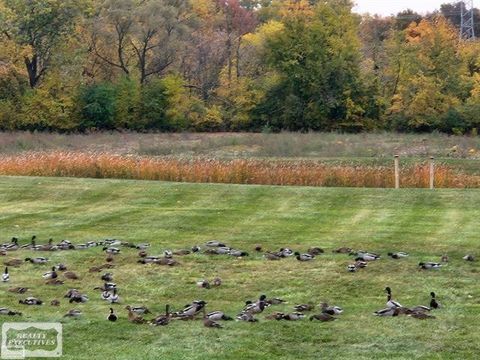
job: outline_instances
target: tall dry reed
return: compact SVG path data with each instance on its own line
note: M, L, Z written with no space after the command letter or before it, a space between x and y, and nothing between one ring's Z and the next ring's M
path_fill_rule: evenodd
M330 165L316 161L305 160L299 161L279 161L246 159L226 160L206 159L202 158L185 160L165 157L159 158L76 152L35 152L0 156L0 175L106 178L156 180L185 182L280 185L347 187L373 187L388 188L394 186L394 174L393 167L381 166ZM480 188L480 176L462 173L440 164L436 169L435 186L441 188ZM427 164L418 164L402 168L401 175L401 187L424 188L429 186L429 170Z

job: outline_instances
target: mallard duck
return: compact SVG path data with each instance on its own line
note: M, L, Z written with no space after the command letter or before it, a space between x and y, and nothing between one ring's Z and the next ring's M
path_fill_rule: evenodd
M20 248L18 244L18 238L14 237L12 237L11 242L6 244L1 245L0 248L1 248L6 251L14 251L19 249Z
M45 279L56 279L58 276L57 271L56 273L55 267L52 267L51 271L45 273L41 276Z
M111 293L109 290L104 290L101 294L101 299L107 301L110 299Z
M47 258L43 257L36 257L34 258L25 258L25 262L29 262L35 264L46 264L49 260Z
M349 272L353 272L352 273L357 271L357 268L355 264L349 264L347 267L347 271Z
M216 328L222 328L223 326L219 323L212 319L207 316L206 312L205 307L202 308L203 318L203 323L205 327Z
M110 263L114 261L115 259L114 255L116 254L107 254L107 256L105 260L108 263Z
M104 273L101 277L101 280L105 282L111 282L113 279L113 275L111 273L107 272L108 273Z
M104 245L113 246L121 245L121 241L117 239L107 239L103 240L103 242Z
M410 314L407 316L413 317L413 318L422 320L429 319L435 319L435 316L427 314L428 313L422 312L414 312Z
M103 250L105 252L108 254L116 255L120 253L121 251L120 249L113 247L104 247Z
M43 303L43 301L38 299L34 297L29 297L23 300L19 300L20 305L21 304L28 305L42 305Z
M314 305L310 304L303 304L299 305L296 305L295 304L294 309L299 312L303 312L310 311L314 309Z
M420 269L428 270L433 269L440 269L442 266L442 264L433 262L420 262L418 266L420 267Z
M199 246L195 245L194 245L191 249L193 253L196 253L201 251L201 248Z
M322 248L318 247L312 247L307 250L307 252L308 254L316 256L321 254L325 252L324 251Z
M474 262L475 261L475 257L473 255L469 254L468 254L464 256L463 259L463 260L471 262Z
M78 280L79 279L78 275L73 272L69 271L68 271L63 274L66 279L74 280Z
M289 257L295 255L293 254L297 255L291 249L287 248L280 248L278 255L282 257Z
M256 322L259 320L257 319L256 319L252 313L248 312L241 312L236 318L236 320L241 321L252 322Z
M261 252L262 250L262 246L260 245L255 245L254 250L257 252Z
M254 314L263 312L265 308L269 305L266 301L266 295L261 295L257 301L255 302L250 301L246 301L245 304L246 304L242 312L248 312Z
M437 302L436 298L436 294L433 292L431 292L430 295L431 296L430 307L434 309L437 309L441 307L440 303Z
M349 254L353 252L353 249L348 247L341 247L335 250L333 250L333 253L348 254Z
M107 315L107 320L113 322L117 321L118 317L117 316L114 312L113 308L110 308L110 312L108 316Z
M51 301L50 304L52 306L60 306L60 301L55 299Z
M95 287L94 290L109 291L114 289L115 287L116 289L116 283L109 282L105 282L102 287Z
M138 263L147 264L152 263L156 263L160 261L161 257L162 256L145 256L145 257L139 260L138 259Z
M169 304L167 304L165 308L165 314L160 315L155 318L152 321L151 319L151 324L157 326L165 326L169 324L171 317L171 315L169 311Z
M151 313L149 309L147 307L143 306L138 306L134 307L130 306L131 311L135 312L135 313L140 315L149 314Z
M390 307L374 312L375 317L376 316L380 316L382 317L389 316L398 316L400 313L400 308L398 307Z
M77 292L70 296L69 303L84 303L88 302L89 299L88 296L77 291Z
M173 256L173 252L170 250L165 250L164 253L164 257L168 259L171 259Z
M25 244L20 247L23 249L33 249L36 245L36 237L37 239L36 235L33 235L31 238L31 242L29 244Z
M356 256L355 260L358 261L374 261L380 259L380 255L373 253L372 253L360 251L356 253Z
M325 302L320 304L322 312L322 313L326 313L332 315L338 315L342 313L343 313L343 309L341 307L337 306L330 306L326 303Z
M8 267L5 267L4 273L2 275L2 282L8 282L10 280L10 276L8 271Z
M226 315L225 314L225 313L221 311L214 311L207 314L206 315L207 318L211 320L217 321L222 320L229 321L234 319Z
M278 255L278 254L270 252L265 252L263 256L266 260L272 260L270 261L281 260L282 258L283 257Z
M442 256L440 261L444 263L448 263L449 262L449 258L447 254L446 254L442 255Z
M313 260L315 257L314 255L306 254L300 254L299 252L295 252L294 255L295 255L297 260L300 261L304 262Z
M323 322L333 321L337 319L333 316L327 313L322 313L324 312L310 316L310 321L317 320Z
M61 263L55 266L56 271L65 271L67 270L67 266L64 264Z
M53 244L53 240L54 239L50 238L47 244L40 245L36 245L34 248L34 250L41 251L53 251L57 250L58 247L54 245Z
M272 299L267 299L266 302L267 304L272 305L279 305L285 303L286 303L286 301L282 299L278 298L270 298Z
M149 248L150 246L150 244L148 243L142 243L137 245L134 247L138 250L145 250Z
M394 259L400 259L405 258L409 256L409 254L405 252L399 252L393 253L389 252L387 255Z
M386 304L388 308L398 308L402 307L402 305L394 300L393 301L391 293L391 289L390 287L386 287L385 290L387 293L387 302Z
M5 260L4 265L5 265L9 267L19 267L23 262L22 260L18 259L11 259L6 261Z
M146 251L142 250L138 252L138 256L141 258L144 258L148 256L148 253Z
M265 316L265 319L270 320L277 320L277 321L285 319L284 318L284 317L286 314L282 312L275 312L269 315Z
M361 260L357 260L355 263L356 268L360 269L362 268L366 268L368 266L368 262Z
M249 256L249 253L245 251L239 250L231 249L229 253L230 256L237 257L242 257Z
M212 285L216 287L218 287L222 285L222 279L219 277L215 277L212 282Z
M189 304L182 310L173 314L174 317L183 318L192 318L202 311L202 310L207 304L205 301L201 300L196 300Z
M208 247L225 247L227 246L223 243L215 240L210 240L212 241L208 241L205 245Z
M139 315L132 311L130 306L126 306L125 308L128 312L128 320L133 323L140 324L142 324L146 322L143 318L143 317Z
M413 313L416 312L427 312L431 311L431 308L427 306L421 305L408 309Z
M64 283L65 282L57 278L54 279L49 279L44 283L47 285L63 285Z
M196 283L198 287L203 288L210 289L210 282L209 284L208 280L199 280L201 281L197 281L197 283Z
M165 258L161 258L157 261L153 263L159 265L164 266L176 266L181 264L173 258L167 258L163 257Z
M0 315L14 316L17 315L21 316L23 314L20 312L14 311L7 309L9 308L0 307Z
M8 291L14 293L22 294L28 291L30 289L26 287L15 287L13 288L9 288Z
M185 249L182 249L178 250L172 251L172 254L178 256L183 256L188 255L192 252L189 250Z
M299 312L294 312L296 313L290 313L283 316L283 319L289 321L296 321L304 318L305 316L304 314Z
M118 294L117 293L117 289L115 288L114 287L113 292L109 298L107 300L112 304L121 302Z
M76 318L81 316L82 314L82 312L80 310L76 309L71 309L73 310L69 310L64 316L65 317L71 317Z

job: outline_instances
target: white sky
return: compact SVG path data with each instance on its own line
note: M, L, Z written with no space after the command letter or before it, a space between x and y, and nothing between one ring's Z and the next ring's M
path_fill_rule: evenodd
M430 12L436 9L439 9L441 4L453 2L452 0L380 0L353 0L357 5L353 10L359 13L365 13L387 15L396 14L401 11L409 8L417 12L422 13ZM473 5L477 8L480 3L480 0L475 0Z

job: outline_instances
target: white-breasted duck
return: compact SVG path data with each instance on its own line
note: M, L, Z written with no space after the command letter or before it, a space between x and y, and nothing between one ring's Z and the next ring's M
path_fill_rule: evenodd
M314 255L306 254L300 254L299 252L295 252L294 255L295 255L297 260L300 261L304 262L314 260L315 258L315 256Z
M17 315L21 316L22 314L21 312L13 311L9 309L4 307L0 307L0 315L14 316Z
M227 246L223 243L219 241L213 240L209 241L205 244L208 247L225 247Z
M399 259L406 258L410 255L408 253L404 252L394 252L396 253L389 252L387 255L393 259Z
M206 314L207 318L208 318L215 321L223 320L228 321L233 320L233 318L229 316L227 316L224 312L220 311L214 311Z
M8 269L8 267L5 267L4 272L2 275L2 282L8 282L10 279L10 275Z
M23 300L19 300L19 303L22 304L31 306L32 305L42 305L43 303L43 301L38 299L34 297L27 297L27 298Z
M434 262L420 262L418 265L420 269L427 270L436 269L440 269L442 266L442 264Z
M49 279L56 279L58 276L57 272L55 267L52 267L51 271L47 272L42 275L43 278L48 280Z
M385 290L387 293L387 302L386 304L388 308L399 308L403 307L400 303L392 299L391 289L390 287L386 287Z
M117 292L117 290L118 289L114 288L112 294L111 292L111 296L107 299L111 304L118 303L120 302L120 298Z
M233 249L231 249L228 254L231 256L236 257L242 257L249 256L249 253L245 251Z
M35 264L45 264L49 262L48 258L42 257L35 257L33 258L25 258L25 262L29 262Z
M121 251L121 250L115 247L104 247L103 250L105 252L108 254L116 255L120 253Z

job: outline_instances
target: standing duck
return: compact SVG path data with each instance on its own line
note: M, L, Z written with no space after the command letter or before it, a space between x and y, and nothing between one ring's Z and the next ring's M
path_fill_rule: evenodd
M387 302L386 304L388 308L402 308L402 305L394 300L393 301L391 293L391 289L390 287L386 287L385 290L387 293Z
M107 318L107 320L113 322L117 321L118 317L117 316L114 312L113 308L110 308L110 312Z
M2 275L2 282L8 282L10 280L10 276L8 271L8 267L5 267L4 273Z

